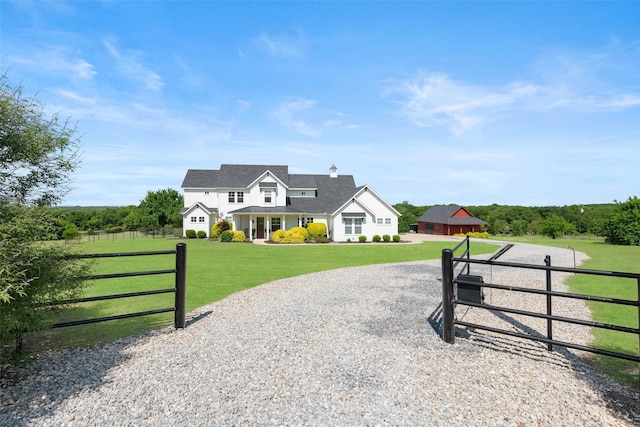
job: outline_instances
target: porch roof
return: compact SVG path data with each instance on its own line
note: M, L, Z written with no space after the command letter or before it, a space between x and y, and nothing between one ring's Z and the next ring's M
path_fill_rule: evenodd
M298 215L306 213L296 209L295 209L290 206L268 207L252 206L247 207L229 212L229 214L246 214L244 215L253 214L294 214Z

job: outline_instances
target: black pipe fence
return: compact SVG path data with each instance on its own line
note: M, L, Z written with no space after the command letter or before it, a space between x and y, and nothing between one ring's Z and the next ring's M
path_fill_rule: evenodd
M175 274L175 287L171 288L142 291L73 299L61 301L54 301L47 304L51 306L81 303L97 301L171 293L175 293L174 305L170 307L124 314L56 323L51 326L52 329L137 317L169 312L174 312L174 325L176 329L185 327L186 307L186 244L178 243L175 250L140 252L94 254L80 254L71 256L79 259L147 256L175 254L175 268L159 270L135 272L106 274L87 276L86 280L93 280L167 274Z
M455 343L455 325L478 329L546 343L549 351L553 350L554 345L627 360L640 363L640 274L636 273L581 269L552 266L550 256L545 257L545 265L515 263L495 261L495 256L488 260L474 259L468 256L469 249L461 257L455 257L454 253L460 246L453 249L443 249L442 254L443 307L442 312L443 340L449 343ZM551 281L552 272L568 273L634 279L637 284L637 298L632 300L555 291L552 290ZM605 350L564 341L553 340L553 322L562 322L590 327L622 332L637 335L639 343L639 354L635 355ZM553 298L566 298L599 302L623 306L631 306L636 308L638 315L638 328L553 315ZM458 304L497 312L514 314L547 320L547 330L546 337L527 334L464 321L455 319L455 308ZM520 269L544 270L546 274L546 290L488 283L484 282L482 276L469 275L470 264L497 266ZM543 313L485 304L482 292L484 288L489 288L531 294L546 295L546 312ZM462 272L454 277L454 272L459 263L465 263Z

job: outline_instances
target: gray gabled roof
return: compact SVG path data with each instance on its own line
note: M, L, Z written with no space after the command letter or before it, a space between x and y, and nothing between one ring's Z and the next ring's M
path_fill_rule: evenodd
M269 171L287 186L289 181L288 166L266 165L234 165L222 164L220 170L207 170L189 169L185 177L181 186L183 188L245 188L267 171Z
M219 170L211 170L189 169L185 177L181 186L183 188L214 188L217 186L215 184L218 180Z
M288 166L270 165L236 165L222 164L220 170L211 170L189 169L182 183L182 188L193 188L197 189L234 188L239 189L247 187L267 171L271 172L274 176L290 188L317 190L317 197L295 197L287 199L287 207L294 212L309 213L332 213L354 196L361 187L356 188L354 179L352 175L342 175L332 178L328 175L294 174L288 174Z
M317 188L317 197L310 197L290 198L288 201L292 207L300 211L310 213L325 213L329 214L335 211L357 192L354 179L352 175L342 175L332 178L327 175L314 175L315 183L315 188ZM311 176L307 176L307 179Z
M432 223L437 224L460 225L466 225L487 224L486 222L474 216L466 217L453 217L453 215L461 209L467 210L461 206L433 206L418 219L418 222Z

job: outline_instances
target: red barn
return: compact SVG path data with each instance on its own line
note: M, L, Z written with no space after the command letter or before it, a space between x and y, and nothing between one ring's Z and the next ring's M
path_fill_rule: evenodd
M468 210L461 206L435 206L430 209L418 219L418 233L440 235L444 235L465 234L469 232L480 232L484 231L488 223L480 219L473 216Z

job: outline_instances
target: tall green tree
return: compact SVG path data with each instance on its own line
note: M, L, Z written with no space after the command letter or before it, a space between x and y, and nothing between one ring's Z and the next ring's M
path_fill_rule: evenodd
M565 233L574 232L575 234L575 227L570 224L562 217L554 214L543 220L541 224L541 233L554 239L558 238L563 237Z
M80 277L81 273L86 273L86 264L66 257L72 250L64 246L44 242L58 237L55 225L59 220L52 215L50 206L58 202L68 190L71 176L79 161L75 129L68 126L68 121L61 122L57 116L47 117L41 104L37 100L23 96L21 88L13 88L8 82L7 75L3 74L0 78L0 359L7 354L5 350L13 346L17 352L21 349L24 333L47 327L48 309L40 306L46 300L61 300L75 296L80 292L84 283Z
M604 224L603 229L603 233L608 240L613 244L620 245L631 245L640 246L640 200L636 195L630 198L625 202L616 202L616 209L609 219Z
M168 188L155 191L148 191L146 197L141 201L139 206L140 212L140 216L142 225L150 229L158 227L163 227L168 224L179 228L182 224L182 217L179 212L183 206L183 196L175 189Z

